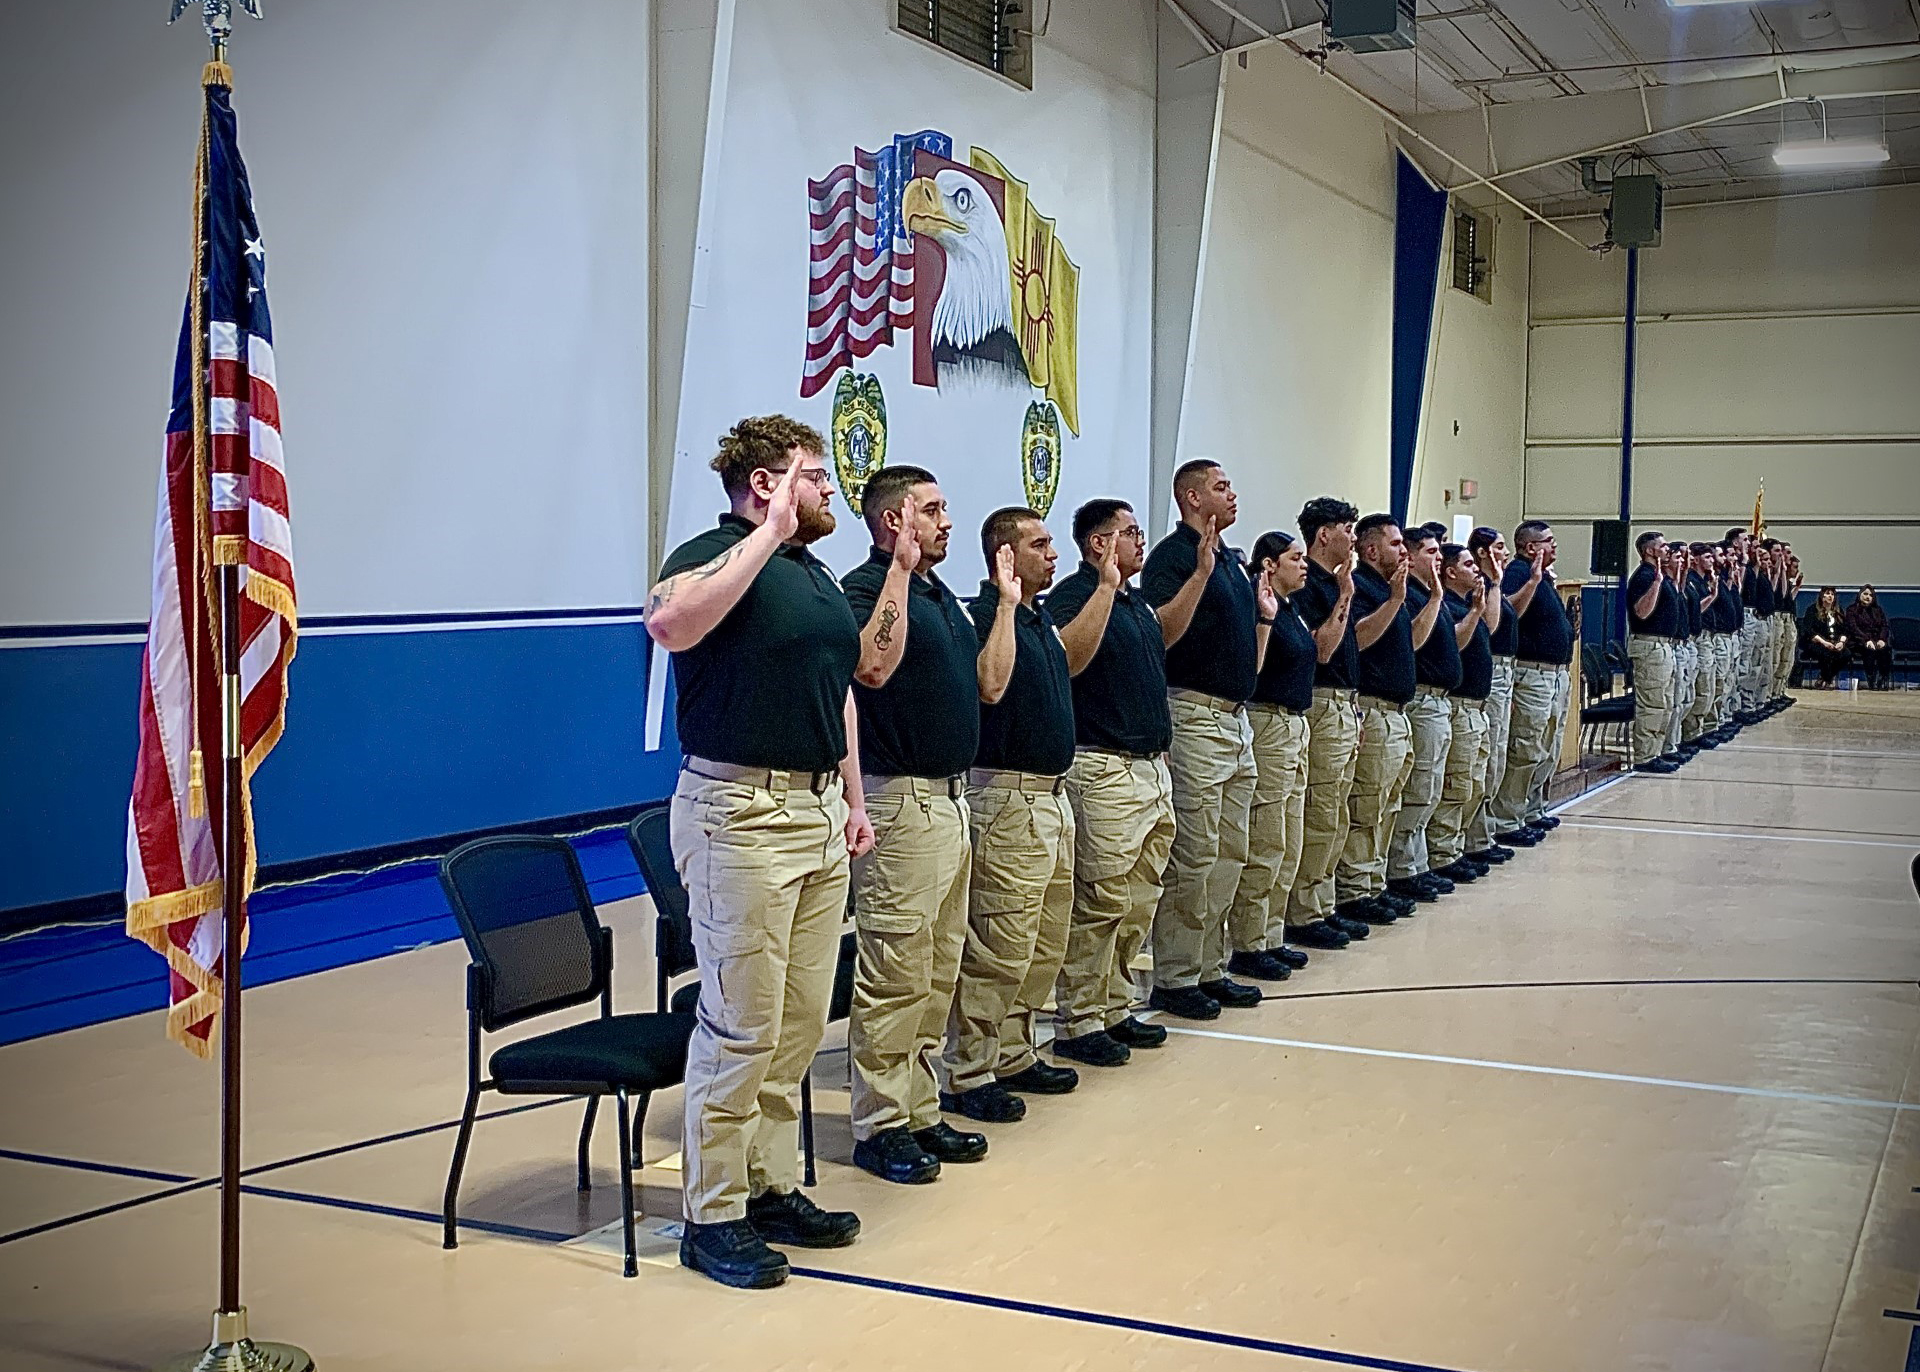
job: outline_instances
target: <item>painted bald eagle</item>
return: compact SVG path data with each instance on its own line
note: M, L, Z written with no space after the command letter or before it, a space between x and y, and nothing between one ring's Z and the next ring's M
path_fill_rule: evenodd
M1028 389L1030 382L1026 362L1014 328L1006 235L1000 212L984 186L966 172L949 166L930 177L917 177L904 188L901 210L908 232L929 234L942 248L947 270L932 314L933 356L941 389L964 383L985 382Z

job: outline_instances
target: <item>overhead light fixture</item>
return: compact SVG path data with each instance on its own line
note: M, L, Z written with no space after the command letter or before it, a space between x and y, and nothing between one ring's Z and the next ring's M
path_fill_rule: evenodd
M1777 166L1786 170L1854 168L1880 165L1890 160L1890 151L1884 142L1868 138L1819 139L1783 143L1775 147L1772 155Z

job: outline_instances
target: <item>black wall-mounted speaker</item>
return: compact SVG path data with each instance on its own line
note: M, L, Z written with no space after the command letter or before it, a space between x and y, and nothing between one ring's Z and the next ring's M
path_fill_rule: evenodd
M1625 520L1593 520L1590 562L1590 571L1596 575L1625 576L1627 570L1629 523Z

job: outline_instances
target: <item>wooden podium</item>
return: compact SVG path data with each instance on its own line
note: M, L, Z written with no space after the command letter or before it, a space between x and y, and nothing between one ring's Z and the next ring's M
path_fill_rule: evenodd
M1580 647L1582 640L1582 590L1585 583L1577 581L1558 581L1555 588L1561 597L1571 626L1574 647L1570 669L1568 716L1556 772L1579 768L1582 764L1580 716L1583 700L1583 677Z

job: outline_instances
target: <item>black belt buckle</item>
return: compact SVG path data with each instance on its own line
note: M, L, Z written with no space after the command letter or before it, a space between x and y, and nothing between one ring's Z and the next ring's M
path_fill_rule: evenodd
M1061 795L1065 792L1066 786L1066 781L1064 776L1054 778L1051 794L1056 797Z
M955 800L963 799L965 792L965 783L966 779L964 774L958 774L944 779L948 798Z
M830 784L835 773L831 772L818 772L809 775L809 789L811 793L817 796L823 795Z

